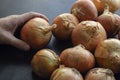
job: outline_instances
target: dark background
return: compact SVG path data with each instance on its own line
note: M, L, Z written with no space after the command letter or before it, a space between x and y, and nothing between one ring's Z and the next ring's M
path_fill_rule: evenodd
M32 56L37 52L32 50L31 51L25 52L15 48L9 45L0 45L0 80L44 80L42 79L41 79L32 73L32 68L31 70L30 62L32 58ZM49 18L51 24L54 18L58 15L62 13L70 12L70 9L72 5L76 0L4 0L0 1L0 18L5 17L9 15L16 14L21 14L23 13L32 11L39 12L45 15ZM53 50L58 54L60 54L60 52L66 48L71 47L71 42L69 41L65 42L61 42L57 40L53 37L52 38L50 42L46 48L49 48ZM116 80L120 80L120 74L117 74L116 78L118 79ZM120 10L114 12L120 15Z

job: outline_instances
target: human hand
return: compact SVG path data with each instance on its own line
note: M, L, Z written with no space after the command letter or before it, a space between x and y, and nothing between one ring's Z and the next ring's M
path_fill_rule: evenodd
M33 12L29 12L27 13L22 14L20 15L12 15L2 18L0 18L0 44L6 44L11 45L22 50L25 50L26 51L30 49L30 46L25 42L20 39L16 38L14 35L15 32L17 28L21 25L22 25L29 20L35 17L39 17L43 18L48 21L48 18L44 15L39 13Z

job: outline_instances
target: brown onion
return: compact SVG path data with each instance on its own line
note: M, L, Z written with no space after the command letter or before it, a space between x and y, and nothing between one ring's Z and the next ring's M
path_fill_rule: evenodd
M106 33L103 27L99 22L91 21L81 21L83 22L79 23L77 27L73 30L72 35L72 41L73 45L76 45L80 44L84 45L86 49L90 51L94 51L98 43L106 39L107 37L106 38Z
M116 36L116 32L117 34L120 28L120 16L116 14L112 13L109 11L109 7L107 5L106 7L103 14L99 16L96 20L102 24L105 29L107 33L108 38L109 37L113 37L115 34Z
M82 45L77 45L79 46L76 46L72 48L68 48L62 51L60 55L61 63L66 66L69 67L73 67L77 69L79 71L84 73L85 72L94 67L95 62L94 57L91 52L90 52L84 48L83 49Z
M94 20L98 15L97 9L96 8L94 4L91 0L78 0L72 5L71 12L71 13L75 15L79 20L80 22L86 20Z
M113 12L119 9L120 7L120 0L93 0L93 2L95 5L99 13L102 13L104 10L105 4L108 4L109 8L110 6L110 11Z
M67 40L71 38L71 34L73 30L77 25L79 22L77 18L73 15L69 13L63 13L59 15L53 20L53 24L56 24L58 26L56 28L52 30L53 34L57 39L62 40Z
M111 69L114 73L120 73L120 41L117 39L108 39L106 40L105 40L98 44L97 48L96 49L94 54L97 62L99 66Z
M45 47L49 42L51 40L52 34L51 30L56 27L54 26L50 26L48 22L45 20L41 18L34 18L30 20L23 26L23 27L21 31L21 39L30 45L32 49L39 49Z
M60 63L59 58L59 57L56 53L49 49L44 49L40 50L34 55L32 60L31 63L32 69L34 73L42 78L49 78L53 71L58 68Z
M90 70L85 77L85 80L116 80L114 76L114 74L110 69L102 68L94 68Z
M83 78L81 74L80 75L79 70L78 72L75 68L63 67L64 68L59 68L54 71L51 76L50 80L83 80Z

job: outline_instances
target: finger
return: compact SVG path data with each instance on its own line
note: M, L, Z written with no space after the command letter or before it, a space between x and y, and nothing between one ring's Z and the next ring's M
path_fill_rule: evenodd
M16 38L14 38L11 43L12 46L13 44L13 46L22 50L26 51L30 50L30 46L28 44L21 40Z
M28 44L21 40L17 38L12 35L7 36L9 35L6 36L6 40L7 42L6 43L11 45L22 50L26 51L30 50L30 46Z
M49 21L49 19L44 15L40 13L34 12L27 12L29 13L25 13L21 15L19 15L18 24L22 24L31 19L35 17L39 17L45 19L47 21Z

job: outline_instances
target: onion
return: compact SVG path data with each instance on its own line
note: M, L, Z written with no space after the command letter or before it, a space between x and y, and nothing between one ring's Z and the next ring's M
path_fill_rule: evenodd
M117 34L120 28L120 16L116 14L109 12L109 8L107 5L106 7L103 14L99 16L96 20L102 24L105 29L107 33L108 38L109 37L114 37L112 36L116 35L116 32Z
M52 30L53 34L57 39L62 40L67 40L71 38L71 34L73 30L77 25L79 22L77 18L73 15L69 13L63 13L59 15L53 20L53 24L56 24L58 26L56 28Z
M90 70L85 77L85 80L115 80L114 74L110 69L102 68L94 68Z
M71 13L75 15L79 20L80 22L86 20L94 20L98 15L97 9L96 8L94 4L91 0L78 0L72 5L71 12Z
M98 65L102 67L109 68L110 69L115 73L120 73L120 41L117 39L116 39L112 38L114 39L109 39L105 40L98 44L98 45L96 49L94 54Z
M85 72L94 67L95 62L94 57L91 52L90 52L84 48L80 45L70 48L68 48L62 51L60 55L61 64L62 64L68 67L73 67L77 69L79 71L84 73Z
M106 33L103 27L99 22L91 21L81 21L83 22L79 23L77 27L73 30L72 35L72 41L73 45L77 45L80 44L84 45L86 49L92 52L94 51L98 43L106 39L107 37L106 38Z
M45 47L49 42L51 40L52 34L51 30L56 27L54 26L50 26L48 22L45 20L41 18L34 18L30 20L23 26L23 27L21 31L21 39L30 45L32 49L39 49Z
M108 4L109 8L110 6L110 11L113 12L114 12L120 8L120 0L93 0L93 2L95 5L99 13L102 13L104 10L105 4Z
M54 71L51 76L50 80L83 80L83 78L81 74L80 75L79 70L78 72L75 68L63 67L64 68L59 68Z
M50 76L54 70L58 68L60 63L59 57L56 53L49 49L41 49L43 50L39 50L33 57L31 63L32 69L35 74L42 78L50 78Z

